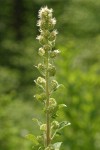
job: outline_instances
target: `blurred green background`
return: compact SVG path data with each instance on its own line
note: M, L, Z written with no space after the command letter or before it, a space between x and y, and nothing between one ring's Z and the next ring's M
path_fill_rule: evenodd
M60 112L60 116L63 120L67 120L71 122L71 126L69 126L63 130L61 136L63 141L62 150L100 150L100 0L0 0L0 70L0 150L32 150L32 143L24 138L27 133L32 133L36 134L36 130L38 130L35 123L32 122L32 118L36 117L42 119L41 114L42 106L36 102L33 96L36 93L37 89L34 83L34 79L35 79L39 76L39 72L35 69L34 65L38 63L40 58L37 54L38 49L40 46L36 39L36 35L39 34L36 24L38 17L38 11L41 7L46 5L50 8L54 8L54 15L57 19L57 23L56 27L59 33L57 38L56 47L61 50L61 54L56 60L57 73L56 77L59 82L60 83L64 84L64 88L58 90L55 94L56 99L60 103L64 103L69 107L63 111L65 113Z

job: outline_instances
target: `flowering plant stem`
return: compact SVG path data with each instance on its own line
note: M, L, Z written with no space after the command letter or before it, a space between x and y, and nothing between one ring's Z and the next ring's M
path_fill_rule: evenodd
M41 45L41 47L38 52L41 57L43 62L38 64L36 67L40 72L42 77L38 77L35 81L36 85L41 88L42 92L43 93L37 94L34 96L38 101L42 102L44 107L43 110L45 114L46 118L45 123L40 122L38 119L33 119L34 122L35 120L38 124L40 128L40 134L39 136L35 136L31 134L28 134L27 137L29 139L33 142L34 146L34 150L60 150L60 149L62 142L57 142L55 143L54 141L56 137L57 132L58 132L66 126L70 125L70 123L66 121L58 122L56 119L58 110L63 107L67 107L66 106L65 104L60 104L58 105L56 100L52 97L52 93L56 91L60 86L56 80L55 81L54 77L56 73L56 68L54 65L54 61L57 56L60 52L60 51L55 49L55 47L56 35L58 34L57 30L54 29L56 23L56 19L52 17L53 10L52 9L48 9L47 5L46 7L40 9L39 14L39 19L37 24L39 27L40 34L41 35L37 36L37 39Z
M48 65L49 61L47 60L49 60L48 56L48 52L47 51L46 64L46 78L45 76L46 84L46 95L47 99L46 104L46 111L49 107L49 78ZM48 110L46 113L46 122L47 126L46 135L46 145L47 147L50 143L51 138L50 135L50 115Z

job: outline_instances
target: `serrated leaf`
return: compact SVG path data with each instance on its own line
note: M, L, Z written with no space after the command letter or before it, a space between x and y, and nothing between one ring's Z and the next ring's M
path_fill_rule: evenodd
M58 142L54 144L53 143L54 150L60 150L60 149L62 142Z
M39 119L33 118L32 121L36 122L40 127L42 124L43 123L38 120Z
M59 125L58 131L59 130L60 130L67 126L71 124L70 122L66 121L62 121Z
M31 141L32 141L34 145L38 145L39 144L37 139L34 135L30 134L29 134L25 136L27 137L26 138Z

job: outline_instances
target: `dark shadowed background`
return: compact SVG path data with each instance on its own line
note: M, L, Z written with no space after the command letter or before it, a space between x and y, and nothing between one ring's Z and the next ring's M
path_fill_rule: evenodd
M56 60L57 73L56 77L60 84L61 82L65 87L58 90L55 94L58 103L64 103L69 107L62 112L58 115L64 120L67 120L71 122L71 126L69 126L63 130L61 135L63 141L62 150L100 150L100 0L31 0L0 0L0 150L32 150L32 143L24 138L27 133L33 133L37 135L38 128L34 122L32 122L32 118L36 117L37 118L43 119L42 115L41 117L42 106L36 102L33 96L38 90L34 84L34 80L39 76L39 72L35 69L34 65L35 65L39 62L38 49L40 45L36 39L37 34L39 34L36 24L38 17L38 10L42 7L47 5L50 8L54 8L54 15L57 19L57 23L56 27L59 33L57 38L56 47L61 50L61 54ZM61 138L57 138L60 140Z

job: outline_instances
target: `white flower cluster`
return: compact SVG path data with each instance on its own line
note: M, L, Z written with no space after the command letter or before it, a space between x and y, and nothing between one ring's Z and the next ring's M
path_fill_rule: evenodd
M52 8L50 9L49 10L47 6L44 7L39 10L39 18L43 18L47 15L49 15L49 17L53 17L52 16L53 9Z
M47 50L48 51L52 51L55 45L56 36L58 33L56 29L54 29L54 27L56 23L56 19L55 18L54 19L52 14L53 10L52 9L48 9L48 7L46 6L42 8L41 8L39 12L39 19L37 23L37 26L39 26L40 35L38 35L36 39L39 40L39 41L42 46L39 50L39 55L41 56L45 56ZM53 53L57 53L58 55L59 51L58 53L59 50L58 50ZM55 56L50 58L52 58L56 57L56 54L52 55Z

